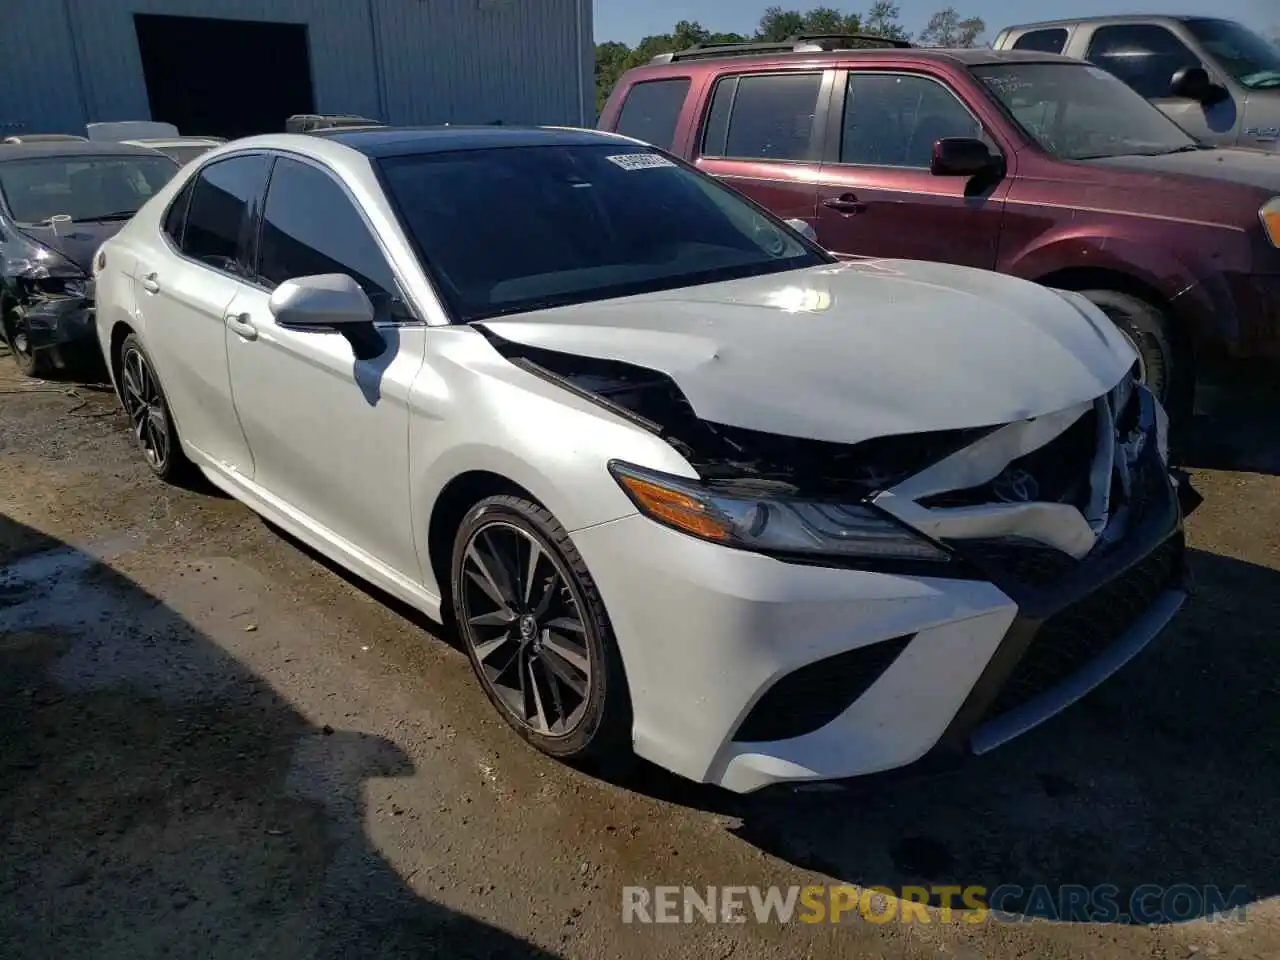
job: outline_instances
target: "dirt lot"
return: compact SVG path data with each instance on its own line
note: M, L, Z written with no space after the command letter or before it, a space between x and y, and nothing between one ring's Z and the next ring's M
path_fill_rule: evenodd
M1195 486L1206 500L1189 521L1198 596L1173 631L1102 690L1023 740L944 777L845 790L739 798L685 784L645 767L607 778L570 771L523 748L492 713L461 654L426 623L356 585L233 502L211 492L165 489L140 464L111 396L93 388L22 384L0 356L0 903L0 956L17 958L282 957L812 957L1280 957L1280 698L1280 437L1274 413L1247 404L1248 424L1229 411L1197 425ZM623 886L835 883L1118 886L1122 899L1140 884L1245 887L1247 920L1174 924L992 923L635 926L621 923Z

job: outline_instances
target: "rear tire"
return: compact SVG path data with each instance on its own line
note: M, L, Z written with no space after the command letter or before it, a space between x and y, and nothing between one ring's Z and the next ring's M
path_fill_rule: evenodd
M1129 341L1139 355L1139 367L1143 381L1166 409L1172 421L1183 422L1191 416L1194 400L1194 374L1191 363L1169 316L1158 307L1140 298L1114 290L1084 290L1080 293L1101 309Z
M167 400L150 360L138 337L130 333L120 347L119 394L130 424L135 442L152 472L165 482L182 485L194 475L195 469L183 451Z
M482 688L502 717L530 744L556 759L581 762L622 754L630 747L631 705L622 662L604 604L584 562L562 525L543 507L519 496L497 495L482 500L467 512L455 536L451 567L452 604L456 624Z

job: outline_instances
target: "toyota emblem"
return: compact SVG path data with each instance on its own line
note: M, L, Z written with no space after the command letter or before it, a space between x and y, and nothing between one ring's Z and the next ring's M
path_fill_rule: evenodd
M1007 470L992 482L992 490L1000 501L1012 503L1022 503L1031 502L1037 499L1039 494L1039 485L1035 477L1025 470L1021 469Z

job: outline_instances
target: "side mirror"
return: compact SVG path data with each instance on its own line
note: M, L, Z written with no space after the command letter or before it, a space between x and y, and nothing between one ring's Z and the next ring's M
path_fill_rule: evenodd
M802 235L811 242L817 243L817 236L814 227L806 221L801 219L786 219L785 224Z
M972 177L995 170L998 166L998 159L983 141L973 138L941 138L934 143L930 170L934 176L959 176Z
M269 300L269 309L278 325L284 328L305 331L331 330L340 333L350 344L357 360L372 360L386 351L386 343L373 324L375 314L373 305L365 292L350 276L343 274L323 274L296 278L281 283L272 293Z
M275 288L269 299L269 308L277 323L282 327L304 329L343 329L359 326L371 326L374 318L373 305L361 287L350 277L344 274L323 274L297 278L285 281Z
M1208 73L1202 66L1180 68L1174 73L1170 82L1170 96L1192 100L1205 104L1212 104L1222 99L1226 91L1212 82Z

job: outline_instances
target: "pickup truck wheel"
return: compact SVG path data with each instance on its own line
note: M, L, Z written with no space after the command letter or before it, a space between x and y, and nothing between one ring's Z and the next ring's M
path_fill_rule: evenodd
M1155 305L1131 295L1112 290L1083 290L1082 294L1102 310L1138 352L1140 378L1162 403L1173 420L1183 420L1191 414L1194 382L1188 359L1184 356L1167 315Z

